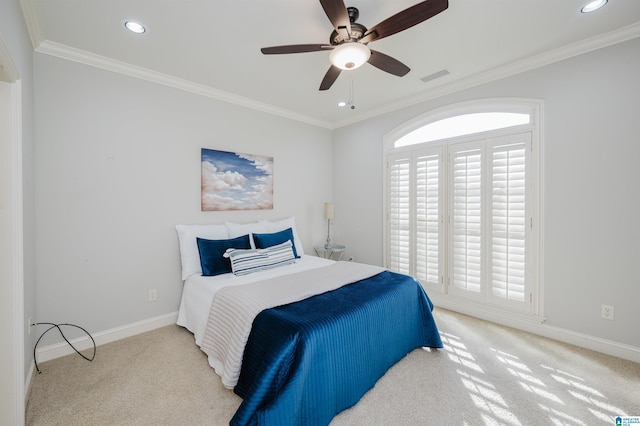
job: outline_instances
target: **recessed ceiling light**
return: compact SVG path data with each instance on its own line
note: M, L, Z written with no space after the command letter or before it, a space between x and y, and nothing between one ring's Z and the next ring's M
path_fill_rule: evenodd
M581 12L584 13L589 13L597 10L604 6L608 1L609 0L593 0L582 7Z
M343 101L341 101L336 104L340 107L343 107L347 105L347 102Z
M141 34L145 33L146 30L144 26L137 22L133 21L125 21L124 24L125 28L137 34Z

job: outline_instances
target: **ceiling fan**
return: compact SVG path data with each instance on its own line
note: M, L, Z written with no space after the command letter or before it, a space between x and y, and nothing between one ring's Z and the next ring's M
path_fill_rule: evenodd
M356 22L359 15L358 9L354 7L345 7L343 0L319 0L334 29L330 37L329 44L303 44L266 47L261 49L262 54L287 54L330 50L330 59L331 65L321 83L319 90L328 90L339 76L342 70L348 70L357 68L366 62L386 72L400 77L406 75L411 69L404 64L387 55L369 48L367 44L410 28L434 16L448 8L448 0L427 0L410 7L381 22L370 29Z

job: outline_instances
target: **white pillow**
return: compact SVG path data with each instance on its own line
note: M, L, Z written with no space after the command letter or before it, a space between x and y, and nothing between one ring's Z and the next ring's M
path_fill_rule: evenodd
M267 232L270 233L278 232L286 229L291 228L293 233L294 239L293 244L295 245L296 251L298 256L303 256L304 252L302 243L296 229L295 220L293 216L288 218L276 221L267 221L268 226Z
M182 280L185 280L191 276L196 274L201 275L202 271L196 237L212 240L229 239L229 232L226 225L221 224L219 225L176 225L177 234L178 232L182 269Z
M225 252L224 257L229 257L231 264L233 273L238 276L244 275L294 263L296 261L293 251L292 241L288 240L286 242L263 249L238 249L230 248Z
M234 238L249 234L258 233L268 233L268 222L265 220L261 220L259 221L245 224L241 224L228 222L225 223L227 227L229 234L229 238ZM250 239L251 247L255 249L256 247L251 234Z

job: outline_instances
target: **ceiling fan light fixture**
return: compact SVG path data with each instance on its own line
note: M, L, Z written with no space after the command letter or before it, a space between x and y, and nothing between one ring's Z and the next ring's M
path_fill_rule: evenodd
M607 4L608 0L593 0L588 3L584 6L582 7L581 12L584 13L588 13L593 12L601 8L605 5Z
M356 42L346 42L337 46L330 52L329 59L331 64L343 70L351 70L359 67L369 60L371 53L370 49L366 45Z

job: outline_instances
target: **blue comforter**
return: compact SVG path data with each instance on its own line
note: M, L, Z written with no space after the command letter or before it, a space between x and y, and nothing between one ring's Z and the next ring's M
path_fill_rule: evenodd
M412 350L422 346L440 348L442 344L432 313L433 305L420 284L409 276L386 271L373 277L294 303L263 311L255 318L245 351L239 381L234 390L243 400L230 425L327 425L337 413L356 404L386 371Z

